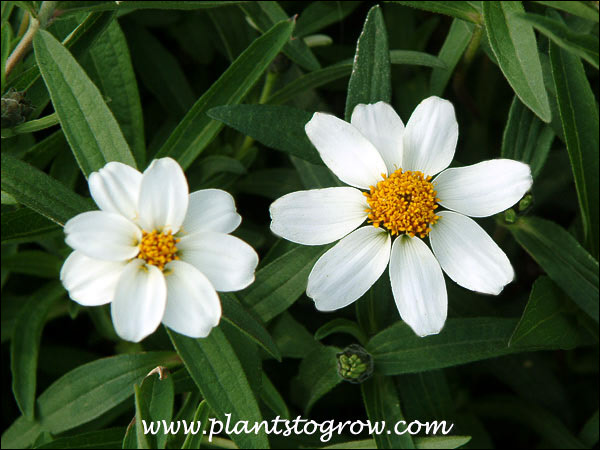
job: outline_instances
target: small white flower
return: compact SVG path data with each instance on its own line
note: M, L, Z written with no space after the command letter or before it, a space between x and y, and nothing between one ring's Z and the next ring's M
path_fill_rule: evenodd
M236 211L233 197L225 191L214 189L202 190L189 194L186 178L180 166L171 157L155 160L143 173L121 163L111 162L88 178L90 192L100 210L79 214L65 223L66 243L74 249L63 265L60 277L71 298L84 306L95 306L110 303L113 322L119 337L137 343L155 331L161 322L177 332L192 337L206 337L220 321L221 307L217 291L237 291L253 283L258 257L250 245L229 234L239 226L241 218Z
M315 113L304 129L326 165L343 182L354 187L338 187L294 192L280 198L270 206L272 232L289 240L303 245L321 245L342 239L318 260L309 275L307 295L314 299L317 309L327 312L344 307L361 297L383 273L388 265L393 295L402 319L420 336L440 333L447 317L447 294L442 269L458 284L473 291L497 295L514 277L514 271L506 255L482 228L467 216L484 217L503 211L517 202L532 186L530 166L514 160L497 159L459 168L447 168L453 159L458 137L458 128L452 103L437 97L430 97L419 104L405 126L391 106L383 102L355 107L350 124L329 114ZM421 239L429 236L432 251ZM369 224L357 229L366 219ZM440 205L448 209L443 211L437 209Z

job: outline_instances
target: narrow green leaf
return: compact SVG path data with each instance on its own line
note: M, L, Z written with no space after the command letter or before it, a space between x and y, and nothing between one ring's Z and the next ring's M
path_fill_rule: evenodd
M12 31L10 23L8 21L4 22L4 15L2 20L1 35L1 76L1 90L3 94L6 90L6 86L5 69L6 61L12 49L11 45L12 37Z
M15 399L23 415L30 420L34 420L38 357L40 341L47 314L56 301L64 295L65 292L60 282L51 282L35 292L21 310L16 320L13 336L11 340L11 360L12 386Z
M63 231L57 224L49 220L31 209L23 207L15 210L6 210L3 206L2 210L0 231L2 244L34 241L43 236L52 236L57 235Z
M200 424L196 434L191 433L187 435L181 449L197 449L201 448L202 438L205 432L207 425L210 409L205 399L199 405L194 415L193 422Z
M595 97L588 81L582 64L579 58L551 43L550 48L550 58L561 120L574 178L585 232L587 246L594 257L598 258L599 242L599 157L598 153L599 143L599 120Z
M323 164L318 153L309 140L304 129L305 124L311 119L312 114L301 110L285 106L263 105L229 105L210 109L207 114L212 118L221 122L262 143L268 147L299 157L315 164Z
M594 2L586 1L561 1L553 0L551 1L534 1L537 3L566 12L573 15L596 22L599 22L599 17L597 5L594 8Z
M507 226L517 241L533 258L556 284L565 291L578 306L598 323L599 317L598 307L599 287L598 262L577 242L573 236L561 227L550 221L534 217L522 217L514 224Z
M283 356L287 358L304 358L310 353L321 346L306 329L306 328L292 317L290 313L285 312L274 320L271 329L272 335L276 342Z
M53 113L49 115L42 118L28 121L9 129L2 129L2 138L11 137L20 134L30 133L46 129L56 125L60 122L56 113Z
M101 169L108 161L118 161L136 167L134 158L116 120L106 105L100 92L66 48L49 33L41 29L34 39L34 46L37 62L60 120L63 131L83 172L87 177L91 172Z
M290 159L296 170L305 189L314 189L337 186L344 186L341 182L327 167L322 164L314 164L294 156L290 156Z
M533 177L536 178L539 174L545 163L549 152L555 137L555 135L551 127L543 122L536 116L515 96L511 106L503 136L501 154L502 157L516 160L524 162L530 165Z
M108 27L105 33L94 43L89 52L89 63L84 66L91 78L101 91L104 97L110 99L108 105L120 126L124 136L129 144L136 161L139 167L144 167L145 159L145 149L144 126L142 110L137 84L126 39L118 23L114 20Z
M13 157L3 153L1 157L1 188L15 198L19 203L28 207L51 220L61 225L77 214L92 209L91 204L82 197L67 188L62 184L39 170Z
M273 168L254 171L241 179L236 185L240 192L252 194L265 197L272 200L275 200L289 193L302 190L303 186L297 173L294 169L280 168Z
M370 9L364 24L363 29L357 43L356 51L346 99L345 118L349 121L355 106L361 103L367 104L382 101L390 103L391 99L391 79L390 56L386 28L381 8L377 5Z
M517 19L517 15L525 10L520 2L508 2L488 1L483 3L483 13L489 44L505 77L520 100L545 122L551 122L551 112L547 94L544 85L542 71L534 32L531 26Z
M59 438L52 441L35 448L39 449L100 449L111 449L120 448L125 433L125 429L120 427L88 432L71 436Z
M296 36L303 37L318 31L342 20L359 6L360 2L356 1L315 1L308 5L299 16L296 27Z
M330 335L336 333L343 333L348 334L356 338L361 345L365 345L368 339L364 332L360 328L357 323L351 320L342 318L337 318L328 322L319 328L315 333L314 338L317 340L321 340Z
M226 71L193 106L158 153L157 157L170 156L176 159L186 169L211 141L222 128L222 124L205 115L207 111L215 106L239 103L268 67L290 36L293 28L292 22L285 21L277 24L262 36L258 38L238 57Z
M375 375L361 385L361 390L367 415L371 423L380 422L391 423L395 424L405 420L400 404L400 402L393 378L379 375ZM374 434L374 438L378 449L411 449L415 447L412 437L407 433L403 434L387 433Z
M444 370L435 370L433 371L421 372L413 374L405 374L396 379L396 384L399 388L399 393L402 405L402 409L405 416L409 417L413 420L417 419L423 421L434 419L447 419L455 416L455 403L452 397L451 391L446 378Z
M143 396L140 386L135 383L134 388L135 400L134 398L135 408L135 432L137 448L142 449L158 448L155 435L151 433L146 434L144 431L143 422L147 424L151 422L149 407L146 400Z
M139 389L139 398L136 390L136 435L141 446L144 442L144 438L140 439L139 430L143 431L142 422L138 418L138 403L140 407L139 411L142 415L141 418L145 420L148 425L151 422L167 423L171 422L173 412L174 392L173 378L169 374L168 370L161 368L157 368L145 377ZM151 448L164 448L166 444L167 435L160 432L154 436L150 434L146 435Z
M397 3L411 7L433 12L447 15L478 24L483 22L480 11L474 7L473 2L465 1L453 1L449 2L431 1L395 1L392 3Z
M548 277L539 277L533 285L530 297L522 316L509 341L509 346L530 346L545 340L553 348L570 349L589 341L589 337L585 335L585 329L580 326L575 318L569 315L569 305L565 303L564 295Z
M209 336L203 339L192 339L167 330L172 342L207 403L215 413L218 419L224 423L227 419L226 414L231 414L231 421L234 423L240 420L259 423L262 419L259 408L241 364L229 342L220 328L213 328ZM263 428L258 434L241 434L230 436L240 448L269 448L269 443Z
M295 380L295 385L294 394L301 403L305 414L308 414L313 405L322 397L339 384L342 380L337 371L337 358L336 354L341 350L337 347L320 345L305 357L301 362L297 378Z
M528 23L560 47L575 55L579 56L588 62L598 70L599 64L599 42L598 37L590 34L583 34L574 32L566 25L560 21L537 14L529 13L517 14L515 17Z
M416 449L454 449L459 448L466 444L471 440L471 436L430 436L428 437L415 437L414 440Z
M36 410L38 421L32 422L21 416L2 434L2 448L23 448L31 446L42 432L59 433L71 429L95 419L123 402L133 394L132 386L156 366L173 366L179 363L173 352L150 352L137 354L126 354L100 359L80 366L61 377L37 398Z
M327 248L322 246L297 246L256 272L256 281L249 287L238 294L243 303L247 305L265 322L270 320L291 306L305 290L309 273L316 261Z
M375 335L366 347L375 359L375 370L384 375L396 375L438 369L496 357L526 350L507 346L509 339L517 324L517 319L491 318L473 318L448 319L444 328L440 334L423 338L416 336L406 324L399 322ZM542 341L527 349L553 349L550 343Z
M57 256L40 250L26 250L10 255L6 255L2 254L1 261L2 268L9 270L14 273L26 274L45 278L58 279L63 260Z
M390 50L390 63L393 65L412 65L429 67L443 69L447 69L446 63L437 57L427 53L417 51L405 50Z
M271 336L261 323L255 318L252 313L246 310L239 302L233 293L220 293L220 297L223 311L223 319L227 321L249 337L263 348L269 354L279 361L281 361L281 354Z
M261 400L277 415L284 419L290 419L290 414L285 401L267 376L263 370L262 374L261 391Z
M454 19L447 36L437 57L446 64L446 68L434 68L431 75L430 82L430 94L440 96L443 94L447 84L453 74L454 70L472 38L475 27L468 22L458 19Z
M262 33L268 30L277 23L281 21L290 19L287 14L279 4L275 1L259 1L255 2L246 2L240 5L245 14L249 17ZM302 39L298 38L294 38L286 43L282 50L290 59L305 69L311 71L319 69L320 65L317 59L310 49Z
M589 449L599 442L599 433L600 425L599 427L600 417L599 410L595 410L597 411L586 421L579 435L579 438Z

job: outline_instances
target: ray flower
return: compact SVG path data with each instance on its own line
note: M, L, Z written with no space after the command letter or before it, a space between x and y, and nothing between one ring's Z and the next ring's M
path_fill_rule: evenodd
M383 273L388 265L392 291L401 318L420 336L440 333L447 317L447 293L442 270L458 284L473 291L497 295L514 277L514 271L506 255L483 229L470 217L485 217L501 212L516 203L532 186L530 166L510 159L495 159L464 167L448 168L453 158L458 138L458 128L453 105L446 100L431 96L419 104L405 126L391 106L383 102L357 105L348 123L331 115L317 112L305 126L306 133L329 169L348 186L293 192L278 199L270 207L272 232L284 238L305 245L323 245L342 239L316 262L310 274L306 291L320 311L331 311L347 306L362 296ZM431 248L424 242L428 237Z
M100 210L78 214L65 224L66 243L74 249L63 265L60 277L71 298L85 307L110 303L113 323L118 336L137 343L155 331L161 322L176 332L192 337L206 337L220 321L221 307L217 291L237 291L253 283L258 257L253 248L243 241L229 234L239 226L242 217L236 212L233 196L224 191L212 188L189 193L187 181L181 167L170 157L153 161L143 174L122 163L110 162L89 177L89 190Z

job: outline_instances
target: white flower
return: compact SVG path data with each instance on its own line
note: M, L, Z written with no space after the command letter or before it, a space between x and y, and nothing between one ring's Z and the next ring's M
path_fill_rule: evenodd
M61 279L71 298L84 306L96 306L111 303L111 313L116 332L124 339L137 343L155 331L161 322L177 332L192 337L206 337L220 321L221 307L217 291L237 291L253 283L258 256L248 244L229 234L239 226L241 218L236 211L233 197L225 191L214 189L202 190L189 194L186 178L180 166L171 157L155 160L143 173L121 163L111 162L89 177L90 192L100 210L79 214L65 223L66 243L74 249L61 268Z
M402 319L420 336L440 333L447 317L447 294L442 269L454 281L465 288L482 293L497 294L514 278L514 271L506 255L482 228L467 216L484 217L503 211L517 202L532 186L530 166L514 160L497 159L459 168L447 168L453 158L458 137L458 128L452 103L437 97L429 97L417 106L406 126L391 107L383 102L355 107L350 124L331 115L316 112L306 126L306 133L327 166L342 182L354 187L338 187L294 192L280 198L270 206L272 232L289 240L303 245L321 245L342 239L318 260L309 275L307 293L315 302L317 309L327 311L339 309L357 300L375 283L388 265L393 295ZM433 253L421 239L428 236ZM368 225L356 229L366 220ZM448 210L438 211L438 205Z

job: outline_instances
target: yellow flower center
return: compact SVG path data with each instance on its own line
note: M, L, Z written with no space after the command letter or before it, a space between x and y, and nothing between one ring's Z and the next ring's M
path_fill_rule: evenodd
M436 196L436 192L431 181L431 176L426 176L418 171L404 171L400 168L389 176L382 174L383 180L378 182L376 186L370 186L370 192L363 192L370 207L367 211L369 222L376 227L383 226L393 235L405 233L413 237L417 235L423 238L431 231L430 226L436 223L439 218L435 213L439 200Z
M163 233L153 230L152 232L142 231L143 236L140 245L139 244L140 252L136 258L143 259L149 264L157 266L161 271L165 265L171 261L180 259L177 255L177 249L176 244L181 240L175 238L170 231Z

